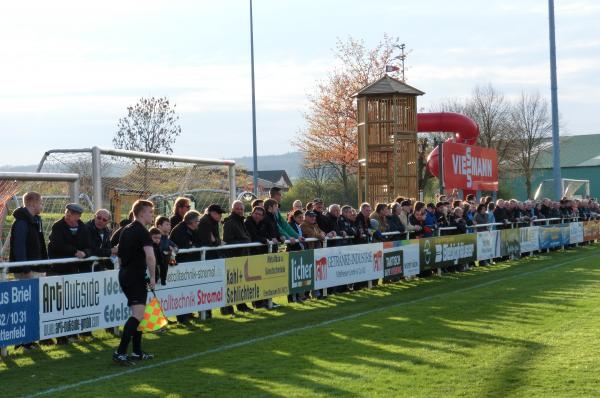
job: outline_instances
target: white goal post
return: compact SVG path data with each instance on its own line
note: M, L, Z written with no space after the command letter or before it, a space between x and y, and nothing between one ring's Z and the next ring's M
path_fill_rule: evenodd
M70 183L70 194L71 202L75 203L79 203L79 175L75 173L51 173L29 172L0 172L0 181L41 182L66 182Z

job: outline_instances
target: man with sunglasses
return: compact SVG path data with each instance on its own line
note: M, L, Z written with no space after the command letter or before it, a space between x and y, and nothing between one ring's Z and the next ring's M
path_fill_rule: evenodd
M111 219L111 213L105 209L96 210L95 217L86 224L89 233L91 248L91 255L101 257L110 257L117 254L118 250L118 246L112 247L112 249L110 240L111 232L108 226ZM108 269L114 269L114 263L110 260L105 260L98 262L94 268L94 271L102 271Z

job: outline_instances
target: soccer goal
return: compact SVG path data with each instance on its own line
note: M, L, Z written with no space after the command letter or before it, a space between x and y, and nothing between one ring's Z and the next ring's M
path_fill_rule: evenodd
M590 196L590 180L585 180L571 179L563 178L561 181L561 196L577 199L586 198ZM553 189L553 179L542 180L535 193L534 198L537 200L542 198L554 196Z
M201 212L210 204L215 203L227 208L232 201L236 199L236 177L235 162L231 160L208 159L94 147L85 149L57 149L46 151L39 164L37 172L66 172L79 174L81 196L89 199L93 209L105 208L111 211L116 222L126 218L133 202L141 198L152 200L156 207L156 214L168 215L176 198L181 195L191 199L192 207Z

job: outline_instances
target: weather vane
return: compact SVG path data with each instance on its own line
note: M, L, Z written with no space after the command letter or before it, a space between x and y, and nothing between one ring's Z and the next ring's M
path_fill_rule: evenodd
M393 46L399 50L400 50L400 54L392 58L389 64L386 65L385 72L388 73L395 72L399 72L400 76L400 80L404 83L406 79L405 76L406 67L405 66L405 61L408 55L412 51L405 52L406 46L404 43L397 45Z

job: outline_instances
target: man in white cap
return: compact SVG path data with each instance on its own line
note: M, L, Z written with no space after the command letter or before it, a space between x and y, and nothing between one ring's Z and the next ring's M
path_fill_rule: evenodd
M76 257L81 259L90 256L91 250L90 240L88 231L81 219L81 215L85 209L80 205L75 203L71 203L66 206L64 217L54 223L49 237L48 254L50 258L69 258ZM67 264L57 264L52 267L48 275L64 275L90 271L91 267L91 263L71 263Z

